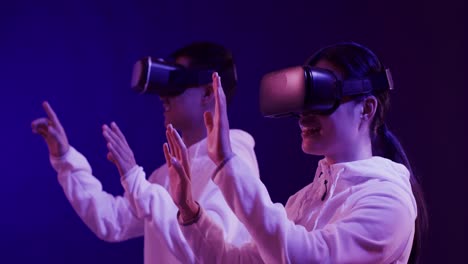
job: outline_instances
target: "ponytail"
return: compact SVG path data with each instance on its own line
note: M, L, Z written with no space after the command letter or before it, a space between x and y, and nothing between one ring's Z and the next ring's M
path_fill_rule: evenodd
M406 166L410 173L410 181L412 189L417 205L418 214L415 223L415 235L413 241L413 245L408 263L417 263L422 249L421 245L427 228L427 213L421 186L418 180L414 175L407 157L399 141L389 130L384 123L386 114L390 105L390 90L374 90L367 94L355 97L355 101L360 101L368 95L372 95L376 97L378 101L378 106L373 120L370 126L370 134L372 141L372 149L373 155L381 156ZM324 48L312 56L307 62L308 65L315 66L318 62L323 60L329 62L339 69L343 79L360 79L367 78L373 74L385 71L385 69L376 55L371 50L364 46L353 42L343 42Z
M381 156L383 157L404 165L409 170L411 187L417 204L417 217L415 223L415 231L412 248L408 263L418 263L422 249L421 245L428 227L428 221L427 210L421 186L418 178L414 175L410 164L406 154L398 139L396 137L388 128L385 124L381 124L374 132L372 147L373 155Z

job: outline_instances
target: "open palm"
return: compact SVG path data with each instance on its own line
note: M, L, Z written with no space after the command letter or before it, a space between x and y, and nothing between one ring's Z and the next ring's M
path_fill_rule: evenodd
M208 155L217 165L221 164L224 160L229 158L233 155L229 135L229 121L227 115L226 97L222 88L220 76L215 72L212 77L213 79L213 92L215 99L215 104L214 115L210 112L205 112L204 115L205 125L207 129L207 135Z

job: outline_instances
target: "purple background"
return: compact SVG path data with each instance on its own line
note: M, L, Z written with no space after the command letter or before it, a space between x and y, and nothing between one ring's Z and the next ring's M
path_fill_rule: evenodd
M304 155L300 148L300 134L295 120L274 120L262 118L258 109L258 86L261 76L268 71L299 64L320 47L344 40L353 40L368 46L377 53L384 63L391 67L396 87L388 123L404 145L417 173L422 177L428 203L430 220L430 235L425 247L424 263L455 263L466 255L467 235L467 124L466 54L464 4L463 0L437 1L348 1L342 0L314 1L205 1L145 0L125 1L98 0L40 1L2 1L0 8L0 86L2 91L0 109L2 114L0 170L3 174L0 195L0 263L143 263L142 238L120 243L106 243L95 237L78 218L65 198L48 161L48 152L40 137L31 134L30 121L43 115L41 101L48 100L58 113L73 145L85 155L107 191L116 194L122 193L117 170L105 158L106 150L100 126L114 120L121 126L139 162L148 173L164 162L161 146L165 139L160 102L155 96L138 96L129 90L131 68L135 60L147 55L165 56L175 49L195 40L213 40L225 45L233 51L238 67L239 89L230 111L232 127L243 128L254 135L262 178L275 202L283 202L312 179L318 158Z

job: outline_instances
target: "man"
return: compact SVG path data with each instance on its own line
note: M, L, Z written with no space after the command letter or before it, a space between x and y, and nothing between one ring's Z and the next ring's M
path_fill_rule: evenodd
M146 182L142 168L136 165L133 155L123 135L115 123L103 126L103 134L108 142L116 142L125 146L126 163L116 162L116 158L109 152L108 159L115 163L120 173L125 192L122 196L113 196L103 191L101 183L91 173L91 168L85 157L69 145L65 132L57 116L48 103L44 102L43 106L48 116L32 121L33 132L40 134L45 140L49 149L51 163L58 174L58 179L67 198L79 216L98 237L107 241L121 241L144 235L144 245L145 263L194 263L197 259L181 233L176 217L177 208L168 192L170 188L167 164L161 166L152 173L148 180L151 184ZM164 107L165 124L171 124L182 133L184 143L189 147L187 152L189 163L194 165L189 168L192 175L193 195L211 216L222 228L227 240L238 245L248 241L251 237L229 208L220 191L210 179L216 167L207 155L206 139L206 130L204 125L203 112L212 111L215 104L210 82L205 84L183 87L181 94L160 97ZM218 71L222 77L224 72L236 75L231 53L223 47L213 43L203 42L191 44L174 52L171 57L176 63L188 69ZM249 163L253 173L258 176L258 167L253 149L254 141L250 135L240 130L231 130L233 148ZM230 97L235 89L235 81L230 85L226 84L225 93ZM226 79L235 79L235 76L226 76ZM110 137L117 134L120 138ZM231 71L224 70L231 67Z

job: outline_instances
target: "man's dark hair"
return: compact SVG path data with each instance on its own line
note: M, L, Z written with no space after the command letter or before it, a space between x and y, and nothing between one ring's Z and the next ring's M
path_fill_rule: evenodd
M177 50L170 55L171 60L175 60L181 57L187 57L189 61L188 69L205 70L212 70L217 71L220 76L224 92L225 92L227 101L229 102L235 92L237 85L237 78L236 69L232 55L232 54L228 49L221 45L210 42L194 42Z

